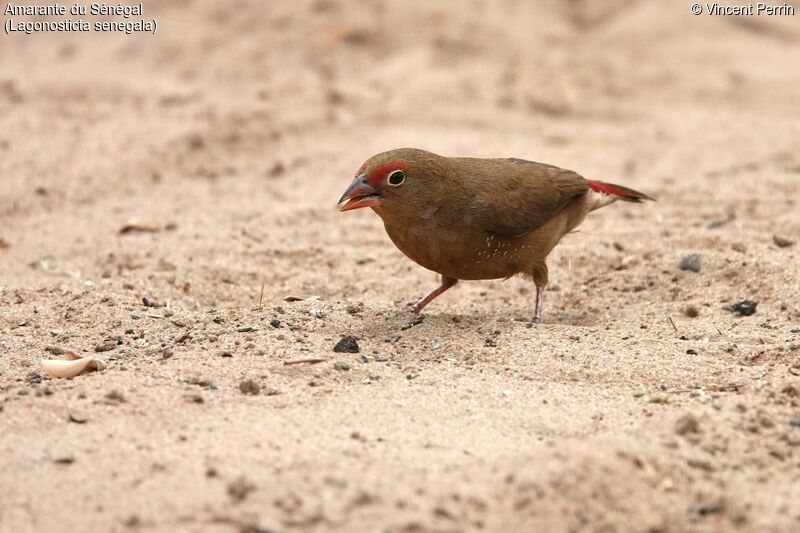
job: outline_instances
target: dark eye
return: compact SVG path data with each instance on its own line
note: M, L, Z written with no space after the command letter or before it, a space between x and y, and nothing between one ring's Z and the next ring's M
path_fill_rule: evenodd
M403 170L394 170L388 175L387 180L388 184L395 187L402 185L405 180L405 174Z

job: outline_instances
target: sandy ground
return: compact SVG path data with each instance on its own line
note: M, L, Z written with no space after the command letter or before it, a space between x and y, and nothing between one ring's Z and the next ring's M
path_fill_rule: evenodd
M800 244L779 247L772 236L800 242L800 17L692 17L688 2L603 1L491 2L145 2L145 17L159 20L158 34L0 34L0 531L798 531L800 522ZM533 286L524 280L464 283L429 306L421 322L413 322L406 306L434 287L437 278L396 251L371 211L340 213L333 207L357 168L371 153L411 145L449 155L528 158L571 168L590 178L620 182L658 197L658 204L612 206L593 215L552 253L544 323L528 329ZM98 356L108 369L68 380L46 378L39 361L65 349ZM356 336L360 353L334 353L333 347L343 335ZM759 301L754 316L738 316L728 306L744 299ZM154 232L118 232L131 217L153 225ZM680 270L681 258L699 253L701 272ZM298 358L325 358L321 364L283 365ZM309 298L289 304L287 294Z

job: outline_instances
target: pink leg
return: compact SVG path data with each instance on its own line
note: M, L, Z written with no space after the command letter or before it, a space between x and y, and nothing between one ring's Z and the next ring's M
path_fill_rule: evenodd
M452 278L442 276L442 281L439 287L438 287L416 304L412 309L412 313L419 314L423 309L423 308L437 297L456 284L459 280Z
M541 322L541 312L543 297L543 293L544 287L536 286L536 291L535 312L533 322Z

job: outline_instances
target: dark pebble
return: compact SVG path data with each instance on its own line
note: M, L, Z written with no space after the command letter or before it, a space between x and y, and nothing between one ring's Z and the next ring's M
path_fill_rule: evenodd
M145 307L157 307L157 303L153 301L146 297L142 297L142 302Z
M493 338L489 337L485 339L484 344L485 347L496 347L497 345L496 341Z
M255 381L251 379L243 380L239 385L239 389L242 394L254 395L258 395L261 390L260 384Z
M689 271L699 273L701 269L700 256L697 254L691 254L685 257L680 261L679 266L681 270Z
M74 463L75 463L75 457L73 456L63 456L65 457L61 457L54 459L54 463L59 464L66 465L70 465Z
M687 349L686 352L687 354L692 355L696 355L699 353L696 350L692 349Z
M687 317L694 318L698 317L700 313L698 308L696 306L690 305L686 307L684 312Z
M117 390L112 390L106 394L105 397L108 400L119 403L124 403L126 400L121 392Z
M783 248L792 246L795 242L784 237L776 235L773 235L773 242L779 247Z
M749 300L746 300L739 302L732 305L732 310L737 313L743 316L750 316L755 313L758 302Z
M274 328L279 328L281 325L281 321L277 319L274 319L270 321L270 325Z
M700 424L698 419L694 415L686 414L677 420L675 427L675 432L680 435L695 434L700 433Z
M332 351L339 353L358 353L360 349L357 342L355 338L351 336L343 336L337 343L334 347Z
M250 493L256 490L256 486L247 480L244 476L240 476L240 477L228 485L227 490L228 494L234 502L240 502L246 499Z
M108 340L94 346L94 351L99 353L106 352L110 351L115 349L117 345L116 341Z
M789 424L796 427L800 427L800 418L794 418L796 419L791 419L789 423L791 423Z
M344 362L338 361L334 363L333 368L336 370L342 371L346 371L350 370L351 366L348 363Z
M233 354L229 351L224 351L219 354L219 356L225 358L229 358L233 357Z

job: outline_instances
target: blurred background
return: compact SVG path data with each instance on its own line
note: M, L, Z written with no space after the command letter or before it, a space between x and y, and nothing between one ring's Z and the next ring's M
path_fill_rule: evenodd
M718 193L750 165L766 165L771 169L797 169L800 68L797 63L800 29L796 16L693 16L689 4L625 0L571 1L353 2L326 0L230 4L184 0L145 3L142 18L158 20L158 33L48 33L3 35L0 48L0 211L5 239L17 242L4 256L7 277L26 279L30 262L58 254L59 270L85 277L125 266L97 252L112 245L113 232L97 232L101 226L117 227L132 216L179 226L180 243L159 241L164 254L174 247L218 258L195 264L213 277L251 276L250 298L260 285L255 278L261 269L289 267L263 255L248 258L249 268L222 259L264 242L286 251L302 237L349 254L353 238L383 242L378 219L365 212L340 217L332 208L357 167L373 153L409 145L449 155L527 158L571 168L588 177L619 181L644 190L699 216L723 219L736 205L721 208ZM303 281L316 293L333 293L321 272ZM736 189L755 194L768 175L739 182ZM685 191L697 191L698 179L708 185L707 194L687 198ZM129 261L136 261L136 250L125 250ZM90 21L125 19L86 17Z

